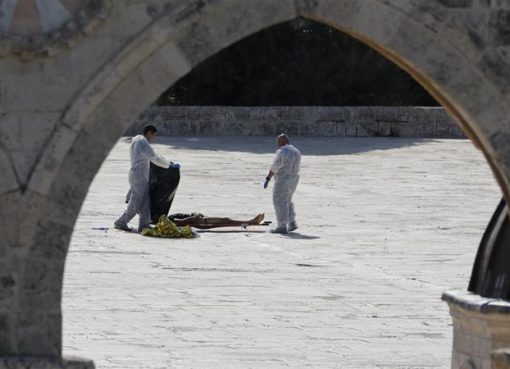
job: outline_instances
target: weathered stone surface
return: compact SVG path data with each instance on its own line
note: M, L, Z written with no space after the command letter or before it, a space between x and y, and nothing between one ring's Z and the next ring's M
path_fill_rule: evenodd
M34 235L35 225L41 214L43 199L40 195L27 191L23 193L16 191L12 191L0 196L1 203L0 210L0 219L3 224L2 243L5 242L8 247L23 248L30 244Z
M472 6L473 4L473 0L438 0L440 1L438 2L447 7L456 8L467 8Z
M37 163L41 155L45 150L47 144L51 139L60 116L59 112L7 112L1 116L0 135L0 146L8 150L13 168L19 180L22 184L26 184L27 180L32 174L34 163Z
M248 0L241 2L224 0L214 3L214 11L212 5L206 5L202 2L196 1L190 2L190 8L201 15L205 15L198 18L178 36L178 44L190 61L194 64L201 62L221 49L245 37L266 27L270 24L275 24L293 19L296 15L292 0L283 0L276 2L269 0ZM203 6L203 13L199 10Z
M13 288L16 284L16 278L12 270L8 270L11 268L7 268L4 264L2 270L2 274L0 277L0 284L1 288L0 293L0 299L3 299L10 298L14 295L13 291L14 289Z
M47 194L51 187L55 176L58 172L62 164L62 158L66 156L78 136L77 132L66 125L61 124L58 129L54 133L46 147L42 155L38 158L40 163L35 167L27 187L32 191L42 194Z
M505 45L510 45L510 10L504 10L497 10L491 11L489 21L490 36L492 40L494 46Z
M30 73L42 70L45 75L60 75L70 83L77 81L79 77L87 80L96 72L99 65L104 65L110 60L112 51L120 51L125 44L125 40L118 35L105 36L94 39L94 42L83 42L76 45L67 52L58 55L50 59L43 59L36 63L31 63L23 66L26 72Z
M62 49L66 48L74 44L87 33L91 31L98 22L106 16L111 0L89 0L78 3L67 1L65 7L59 2L37 2L37 8L34 2L5 2L0 19L0 25L4 33L3 38L0 42L0 52L2 56L14 54L21 58L29 60L38 57L52 56Z
M39 72L31 74L24 73L20 74L8 74L8 72L1 76L3 86L2 109L8 111L26 112L26 113L35 111L44 112L44 111L55 112L61 111L69 104L77 89L85 82L86 76L78 74L73 78L75 82L57 73L53 75L44 75Z
M8 355L10 350L12 349L11 344L12 327L11 326L13 321L10 316L8 312L1 311L0 314L0 356ZM1 305L7 305L3 300Z
M483 54L479 62L480 67L494 82L500 88L502 93L506 95L510 93L510 87L503 82L510 77L510 64L509 60L510 52L510 46L506 47L495 47L488 50Z
M27 356L35 356L60 357L62 340L61 335L61 315L59 311L55 311L48 313L41 309L37 309L32 305L24 310L20 310L15 314L16 330L16 349L18 355ZM52 318L52 313L55 316Z
M17 189L21 186L16 177L15 171L14 171L12 159L8 156L7 152L0 147L0 169L2 173L2 178L0 181L0 194L2 194Z

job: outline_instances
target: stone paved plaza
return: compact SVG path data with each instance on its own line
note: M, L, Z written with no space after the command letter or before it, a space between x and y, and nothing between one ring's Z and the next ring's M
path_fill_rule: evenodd
M303 153L301 179L295 198L300 229L289 236L267 234L264 227L236 228L202 232L196 240L161 240L107 229L124 209L123 198L128 188L129 144L124 138L114 147L93 183L76 225L66 265L64 296L64 354L94 359L98 368L262 368L426 369L450 367L452 328L447 305L439 299L444 289L466 289L480 237L501 195L481 153L467 140L442 140L371 138L299 138L292 141ZM184 212L198 211L208 215L248 218L262 211L274 222L270 191L261 188L275 149L274 137L242 138L172 138L159 138L155 150L181 165L182 180L172 211Z

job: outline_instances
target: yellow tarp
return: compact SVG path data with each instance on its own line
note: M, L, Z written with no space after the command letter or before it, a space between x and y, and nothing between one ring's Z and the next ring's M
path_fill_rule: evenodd
M166 215L162 215L159 219L154 229L146 228L142 229L142 235L150 237L171 238L194 238L197 236L192 230L190 226L179 227L174 224Z

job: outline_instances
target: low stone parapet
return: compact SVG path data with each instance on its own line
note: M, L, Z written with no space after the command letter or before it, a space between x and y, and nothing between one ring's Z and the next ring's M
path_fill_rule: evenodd
M508 351L510 347L510 303L499 299L485 298L466 291L446 291L441 298L448 303L453 321L453 345L451 369L510 369Z
M510 369L510 348L506 349L494 350L491 354L492 361L492 365L491 369Z
M168 107L151 107L144 112L127 131L126 135L138 134L146 125L153 124L157 127L161 135L182 136L261 136L285 133L294 136L337 136L360 137L373 136L394 137L447 138L464 138L458 126L441 107L275 107L242 107L204 106Z

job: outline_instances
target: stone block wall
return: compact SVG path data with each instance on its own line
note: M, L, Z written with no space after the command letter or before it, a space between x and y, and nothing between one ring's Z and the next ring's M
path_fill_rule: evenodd
M275 135L283 132L295 136L338 136L361 137L372 136L397 137L450 138L460 138L464 137L458 125L447 114L443 108L437 107L307 107L300 106L290 107L237 107L215 106L190 106L186 107L152 107L146 110L126 132L125 135L135 135L142 131L144 126L151 124L156 126L161 135L180 136L196 135L201 136L254 136Z
M510 369L509 351L510 345L510 303L499 299L482 297L466 291L446 291L441 298L448 303L453 322L453 332L452 369Z

